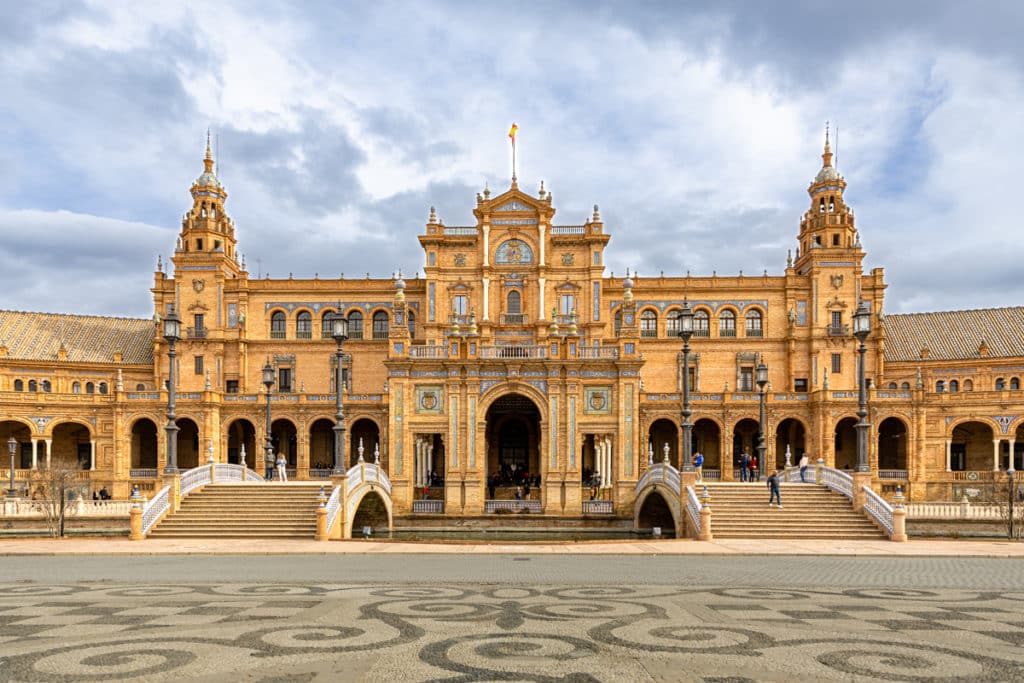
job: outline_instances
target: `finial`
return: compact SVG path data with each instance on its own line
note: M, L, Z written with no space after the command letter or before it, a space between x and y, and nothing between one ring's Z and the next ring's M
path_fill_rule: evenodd
M162 259L162 255L158 255L158 258L156 270L162 272L163 268Z
M791 268L793 264L792 254L792 250L788 248L787 253L787 268Z
M831 149L829 135L829 125L826 121L826 135L824 149L822 156L823 162L823 167L832 167L832 159L833 155Z
M593 211L592 222L600 222L601 218L599 212L599 208L596 203L593 207Z
M428 222L430 224L437 224L437 216L436 209L434 206L430 206L430 212Z
M205 159L209 160L212 159L211 142L211 137L210 128L208 127L207 131L206 142L206 146Z
M543 198L545 194L545 184L544 180L541 180L540 183L539 198Z
M485 186L483 194L485 199L488 199L490 196L491 192L490 192L488 183L485 179Z

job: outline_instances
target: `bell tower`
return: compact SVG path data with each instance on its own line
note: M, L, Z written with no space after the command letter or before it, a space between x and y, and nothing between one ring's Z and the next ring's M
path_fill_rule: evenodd
M215 174L213 158L210 145L210 137L208 131L203 173L193 183L190 190L194 206L183 216L182 228L175 251L175 265L179 267L185 264L194 265L215 263L227 277L237 277L240 270L237 260L234 224L224 209L227 193Z

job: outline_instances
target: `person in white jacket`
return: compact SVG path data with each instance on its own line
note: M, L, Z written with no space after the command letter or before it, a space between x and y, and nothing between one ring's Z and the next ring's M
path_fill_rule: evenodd
M279 481L283 482L287 482L286 461L283 455L279 454L277 458L276 463Z

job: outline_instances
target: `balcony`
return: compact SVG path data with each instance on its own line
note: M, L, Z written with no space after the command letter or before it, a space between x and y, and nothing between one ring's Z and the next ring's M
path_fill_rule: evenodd
M309 329L305 330L296 330L296 339L312 339L312 330Z
M609 359L611 360L618 359L619 355L618 349L614 347L584 347L579 348L579 357L582 359Z
M759 338L763 337L763 330L760 328L746 328L746 337L751 338Z
M444 510L444 500L440 499L427 499L423 500L414 500L412 511L414 513L443 514Z
M409 347L409 354L410 358L440 359L447 358L447 351L448 349L446 345L432 345L422 346L414 345Z
M695 328L693 334L694 337L699 337L706 338L710 337L710 333L708 328Z
M826 327L827 336L832 337L838 337L849 336L850 332L849 324L843 324L841 325L830 325Z
M658 334L657 329L641 329L641 338L657 338Z
M270 335L270 339L286 339L286 330L271 330Z
M613 514L613 501L609 500L584 500L582 503L582 513L585 515L609 515Z
M513 314L503 314L499 316L499 325L523 325L528 324L528 315L520 313L518 314Z
M548 347L540 345L504 345L500 346L482 346L480 350L480 358L503 359L513 358L522 359L542 359L547 358Z
M208 329L204 327L188 327L186 331L187 338L192 339L206 339L208 334Z
M719 335L720 338L736 338L736 328L720 328Z

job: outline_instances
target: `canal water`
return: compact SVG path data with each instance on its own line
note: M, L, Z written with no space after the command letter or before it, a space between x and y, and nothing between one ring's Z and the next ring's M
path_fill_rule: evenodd
M663 529L661 536L654 536L649 532L638 532L626 529L472 529L459 528L447 529L429 529L403 528L390 531L375 529L370 536L371 539L409 541L467 543L488 543L525 542L548 543L590 541L617 541L656 540L675 538L671 529ZM363 535L354 529L353 537L358 538Z

